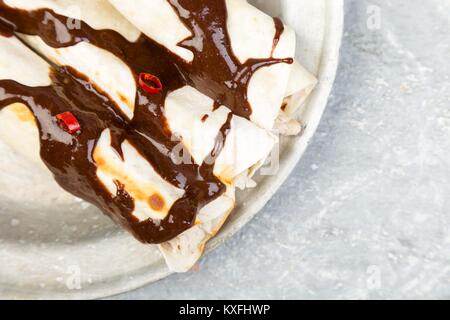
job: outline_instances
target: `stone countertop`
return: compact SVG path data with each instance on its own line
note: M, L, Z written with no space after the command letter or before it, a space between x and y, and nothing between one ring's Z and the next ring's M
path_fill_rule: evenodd
M346 5L346 25L340 66L334 90L322 122L312 144L292 175L263 211L234 237L203 260L198 271L174 276L135 291L116 297L123 299L326 299L352 298L356 299L397 298L450 298L450 4L450 0L347 0ZM380 13L380 28L374 27L373 14Z

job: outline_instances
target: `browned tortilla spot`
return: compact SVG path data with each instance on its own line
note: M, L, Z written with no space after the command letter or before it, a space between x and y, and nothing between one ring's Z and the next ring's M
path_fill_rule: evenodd
M128 97L125 97L122 93L118 92L117 93L118 95L120 100L124 103L130 106L131 104L127 98Z
M18 119L23 122L31 122L29 123L35 124L36 122L34 117L31 111L23 104L19 103L15 103L10 106L10 110L14 112Z
M145 184L141 184L137 183L132 177L130 177L122 171L117 168L106 159L97 148L94 152L94 159L96 163L99 170L118 181L122 184L129 195L136 201L140 201L144 202L147 201L151 208L156 211L163 211L165 207L165 203L164 198L160 195L156 193L149 195L152 191L153 187Z
M149 197L148 202L151 208L156 211L160 211L164 208L165 204L164 200L159 194L155 193Z

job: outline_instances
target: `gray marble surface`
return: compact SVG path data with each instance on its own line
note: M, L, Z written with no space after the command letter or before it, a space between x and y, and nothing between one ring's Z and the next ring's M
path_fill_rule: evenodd
M198 271L174 276L141 289L116 297L123 299L283 299L450 298L450 20L450 0L347 0L346 5L346 28L339 72L328 108L314 141L290 178L260 214L231 240L204 259ZM367 22L379 8L381 28L368 28Z

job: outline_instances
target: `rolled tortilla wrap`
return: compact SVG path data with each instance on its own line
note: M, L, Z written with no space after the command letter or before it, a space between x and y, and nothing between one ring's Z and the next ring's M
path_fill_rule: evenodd
M292 117L306 101L317 84L317 78L307 71L302 65L297 62L295 62L292 67L293 67L289 80L287 89L282 109L284 115Z
M155 175L148 163L140 157L137 151L127 141L122 145L123 155L123 161L111 147L109 132L103 132L94 152L94 159L98 165L97 175L111 193L115 195L118 191L116 181L120 181L125 189L135 200L135 206L134 216L141 221L148 219L164 219L168 213L169 209L183 194L183 190L174 188L161 180L159 176ZM177 272L184 272L189 271L202 255L206 242L218 232L235 206L234 188L228 185L226 193L200 210L194 226L173 239L158 246L162 253L170 270Z
M215 172L222 181L229 183L233 183L233 179L238 175L242 175L246 170L250 176L261 163L269 151L275 140L274 137L260 129L256 130L254 126L244 119L237 117L233 117L231 123L232 123L230 136L234 139L227 139L225 147L217 159L215 166ZM80 43L76 45L57 49L50 47L37 37L23 36L28 42L55 63L62 65L70 65L76 69L80 69L86 74L98 80L94 82L107 92L111 91L107 80L111 78L111 72L104 70L98 73L96 61L90 61L90 66L85 66L86 62L79 58L84 55L96 57L97 62L101 61L103 55L110 54L108 51L100 49L92 45L85 43ZM125 161L121 161L118 157L114 158L110 149L105 148L95 153L98 157L100 163L109 162L114 163L101 167L98 171L99 177L112 194L117 191L117 186L113 181L118 180L124 185L126 190L134 196L135 200L141 198L152 197L155 193L149 194L139 192L140 188L139 183L134 181L141 177L135 172L127 172L126 177L120 174L121 170L114 169L112 170L108 167L119 168L127 167L127 163L133 158L126 155L129 153L133 154L133 149L126 142L122 145L122 149L127 150L124 154ZM208 118L204 120L194 113L193 114L185 113L185 118L193 119L195 123L199 123L204 131L210 133L209 142L213 141L212 137L217 135L218 126L226 117L227 111L222 107L213 111L213 100L209 100L205 105L203 116L208 114ZM190 150L195 158L199 163L208 150L201 146L198 139L194 143L189 143L186 137L192 137L196 135L189 132L186 132L182 126L174 132L183 136L183 142L187 145L194 146ZM138 210L135 210L135 216L142 220L150 217L155 218L164 216L164 212L155 211L146 201L136 201ZM217 219L209 222L209 227L201 229L204 230L211 230L199 245L188 243L191 248L198 248L196 255L201 252L202 244L220 228L215 225L221 225L232 207L224 211L224 214L219 214ZM181 98L184 94L177 94L186 92L185 88L174 93L174 98L170 94L167 99L168 103L174 102L172 107L167 109L175 110L184 104ZM174 202L179 195L175 190L164 195L167 197L169 204ZM241 151L244 150L255 157L260 160L256 162L250 157L236 157L236 154L245 153ZM238 140L233 138L242 135L235 133L239 131L249 135L252 139ZM103 59L110 62L104 65L110 65L119 64L119 62L112 54L109 59ZM104 145L103 141L108 141L108 132L103 132L99 145ZM173 128L176 128L176 116L174 119L168 116L169 125ZM232 197L228 196L226 201L223 197L215 201L228 203L233 202ZM189 239L190 229L183 234L183 239ZM109 153L111 157L102 157L109 159L105 162L100 155ZM152 206L157 206L161 202L157 197ZM257 148L248 148L244 142L250 142L257 142L248 144L249 145ZM196 103L207 97L201 97L196 102L195 98L190 100ZM212 208L217 207L213 201L208 207ZM162 211L166 210L171 206L166 204ZM127 177L134 175L134 180ZM150 176L147 180L152 181L151 174ZM101 75L108 75L102 79ZM129 119L133 115L128 113ZM128 109L132 111L134 106ZM121 109L126 113L127 109ZM198 148L199 152L193 152ZM201 95L197 93L197 98ZM132 93L127 96L132 97ZM195 227L200 227L198 223ZM183 119L182 116L177 119ZM141 170L145 172L145 168ZM203 208L200 213L202 214Z
M199 214L197 224L193 227L172 240L162 244L159 247L165 259L167 264L172 271L179 272L185 272L190 270L200 258L205 248L206 242L217 234L225 222L234 207L234 192L233 188L229 188L227 194L203 208Z
M209 4L225 2L227 19L224 27L227 32L232 51L232 53L241 65L253 60L274 58L279 59L294 58L296 41L294 31L285 25L280 29L275 20L250 4L245 0L211 0L202 2L205 6L197 5L197 12L191 12L183 6L184 1L164 0L137 0L133 1L117 0L109 0L119 11L146 35L164 46L184 61L187 75L197 85L197 89L215 100L222 95L227 94L228 89L219 83L210 71L206 62L200 77L192 74L190 66L196 65L196 55L204 49L201 35L207 34L208 30L203 30L197 23L191 29L183 19L188 19L194 15L204 16L202 10ZM253 74L248 84L247 93L248 102L251 107L250 119L261 127L271 130L274 126L276 118L280 115L284 99L288 97L286 101L289 116L293 114L306 99L316 82L315 78L297 63L292 64L276 63L260 68ZM215 83L222 90L209 90ZM184 44L192 37L189 50ZM221 58L229 63L229 56L225 55ZM234 109L231 102L225 104Z
M43 9L52 10L45 13L44 24L54 24L57 39L53 40L60 42L59 49L52 52L38 39L27 37L29 42L41 51L47 51L47 57L57 64L64 64L67 60L71 60L73 66L88 76L94 83L108 92L124 114L131 119L133 115L133 98L135 94L129 80L132 78L128 66L121 63L113 54L93 45L89 41L66 47L67 43L74 40L73 31L80 27L82 22L97 30L110 30L116 32L129 41L136 42L141 35L140 31L132 25L117 12L109 2L100 0L89 1L57 0L52 1L44 0L31 1L17 0L2 0L1 3L11 8L36 12ZM273 32L273 24L268 23L268 17L244 1L243 3L229 3L227 7L230 14L228 23L233 49L241 50L237 54L241 61L252 57L260 58L264 57L263 51L257 48L263 48L267 49L269 37L265 36L254 37L252 27L244 20L240 22L241 18L247 16L251 17L258 12L257 26L261 28L259 34ZM290 75L283 105L282 122L286 116L292 117L296 110L301 106L315 86L316 79L297 62L292 65L292 71ZM165 17L164 22L175 20L180 26L174 30L189 30L181 24L174 10L168 4L168 0L164 0L156 7L162 11L158 17ZM267 80L262 82L255 79L253 84L249 86L249 97L261 98L261 103L267 103L266 97L259 92L269 92L263 88L256 89L263 82L268 86ZM177 41L181 37L175 33L157 32L155 39L165 44ZM161 28L161 20L154 19L150 21L144 17L144 22L157 31ZM140 1L128 3L125 10L135 10L139 13ZM274 79L271 74L263 72L265 68L257 71L256 77ZM93 66L100 68L111 64L110 72L98 72ZM276 95L277 87L281 82L275 80L269 91ZM274 55L283 47L283 37L280 37ZM176 48L189 53L193 56L192 52L177 45ZM83 58L89 57L89 63L82 63ZM66 16L59 20L54 14ZM133 15L134 19L139 19L139 15ZM142 25L142 21L138 21L138 25ZM153 15L158 14L152 9ZM183 36L189 35L183 31ZM78 57L74 61L71 57ZM289 32L285 30L282 35Z
M232 115L230 122L230 130L226 137L222 137L225 144L221 152L216 159L208 159L221 129L231 112L224 105L215 109L213 100L188 85L178 90L173 92L167 97L165 108L167 120L172 132L181 137L184 145L197 163L201 163L210 160L214 160L214 174L222 181L233 186L237 177L243 174L250 178L253 174L253 168L263 162L270 153L277 142L277 137L265 130L260 128L243 118Z
M59 65L70 65L90 78L93 83L107 93L120 109L129 119L133 119L135 92L134 77L129 67L113 54L88 42L80 42L74 45L69 45L73 38L71 32L80 28L81 20L94 29L99 30L108 29L116 32L132 43L137 40L142 33L124 18L107 1L97 0L84 0L80 1L72 0L39 0L35 1L17 0L3 0L4 4L14 9L37 12L43 9L49 9L52 13L46 11L44 20L46 24L53 24L56 31L54 40L60 44L60 48L53 48L47 45L37 36L21 35L24 40L47 57L52 62ZM52 16L53 12L68 18L62 20Z
M134 108L136 92L136 87L134 75L128 66L121 60L111 53L86 42L81 42L73 46L62 48L53 48L47 45L37 36L30 36L21 34L20 37L29 45L52 62L60 66L70 66L84 74L98 87L108 94L111 99L115 102L122 112L126 115L128 119L132 119L134 115Z
M123 155L123 161L111 147L110 132L104 131L94 152L94 159L98 165L97 175L112 195L116 194L118 186L116 181L120 181L127 192L134 198L135 204L134 216L141 221L148 219L164 219L168 213L171 206L182 197L184 191L173 187L162 180L154 173L149 165L130 144L126 142L122 145ZM169 241L158 246L161 251L170 270L177 272L184 272L189 271L202 255L206 242L218 232L235 206L234 187L228 186L225 194L201 209L197 216L195 226Z
M51 84L51 80L49 76L50 66L33 52L29 50L15 37L5 37L0 35L0 50L1 54L0 65L0 79L10 79L31 87L43 86L47 86ZM0 111L0 138L13 147L17 152L39 164L42 165L39 156L39 149L38 132L35 120L32 114L24 104L20 103L14 103Z
M110 136L107 129L100 136L93 153L94 159L97 163L97 173L99 179L112 194L117 194L117 187L114 183L113 179L123 184L126 191L135 199L135 208L133 215L141 221L148 219L164 219L173 203L183 195L184 191L176 188L162 179L149 163L125 140L122 145L123 159L112 149ZM0 80L12 80L30 87L44 87L51 84L49 73L51 68L47 63L30 50L16 38L12 37L8 38L0 36L0 54L10 58L2 61L9 61L4 65L0 65ZM39 146L36 124L31 113L25 105L18 103L14 103L4 109L0 113L0 119L3 135L8 143L18 150L24 154L36 162L40 159L39 154L35 152ZM7 128L14 128L14 126L25 130L13 139L7 134Z
M53 43L58 43L58 47L50 46L37 37L22 35L27 42L53 62L60 65L69 64L89 77L93 83L109 94L121 110L128 118L132 120L134 109L134 103L133 99L136 93L132 85L133 74L127 65L118 59L118 52L113 53L93 44L91 39L83 33L78 34L72 29L81 25L71 26L79 19L94 29L106 28L115 32L127 39L138 40L140 32L123 18L107 1L83 1L76 5L71 0L43 1L38 1L31 3L14 0L2 1L9 6L34 13L44 9L53 11L45 13L44 24L55 23L56 39L45 39ZM244 6L228 5L237 16L230 15L228 25L230 30L230 35L238 35L230 38L233 43L233 48L244 48L239 53L241 61L252 56L262 58L267 47L267 41L271 37L251 37L249 28L244 28L248 34L244 38L241 33L234 30L240 17L259 13L257 26L261 28L260 33L271 34L274 28L272 19L248 4ZM259 70L254 75L248 90L249 101L260 100L256 105L269 106L274 105L272 97L278 98L284 84L286 76L280 81L276 71L273 75L270 70L275 70L288 67L284 64L276 64ZM293 63L289 79L284 105L282 116L291 116L304 101L314 87L316 79L297 63ZM289 56L290 49L282 49L286 47L284 38L292 38L293 33L286 28L281 34L273 53L273 57L282 56L280 52L285 51L284 55ZM220 95L222 88L212 94L208 87L211 83L206 71L206 87L200 84L197 89L210 96ZM261 114L265 121L271 122L272 116L264 110ZM168 6L172 15L176 15L174 10L168 4L168 0L164 0L161 8ZM74 38L86 38L88 40L72 44ZM245 40L250 40L256 42L250 46L245 45ZM294 123L294 130L282 130L281 133L296 132ZM173 33L160 32L161 37ZM53 14L62 14L68 17L57 17ZM38 35L48 31L38 29ZM249 48L264 48L264 50L249 50ZM80 15L79 11L90 13L85 15ZM157 9L150 14L158 14ZM98 37L106 37L103 33ZM161 19L158 15L154 20ZM258 115L258 110L252 116ZM146 51L144 54L152 55Z
M52 10L57 14L68 17L65 26L60 26L59 31L61 36L61 40L65 39L64 33L66 28L71 29L75 29L79 27L79 22L83 21L96 30L109 29L116 31L132 42L136 41L140 35L140 31L134 27L116 10L107 1L101 0L13 0L2 0L7 6L28 11L32 11L47 8ZM54 20L48 14L48 20Z
M133 70L123 61L108 51L97 47L87 42L81 42L75 45L62 48L54 48L48 45L38 36L21 35L19 36L29 45L42 55L59 66L69 66L88 76L91 80L111 97L121 96L113 101L122 100L121 109L129 119L133 119L134 114L137 86L133 73L137 73L137 70ZM174 134L178 134L182 136L184 144L197 163L201 164L211 151L220 128L225 123L228 113L225 107L214 110L214 101L190 86L185 87L169 94L166 100L165 110L167 119ZM249 178L253 175L255 166L259 166L269 154L277 140L274 136L243 118L234 116L231 122L231 131L226 140L225 147L215 161L214 172L218 178L230 185L234 185L234 179L247 171ZM246 136L246 139L240 139L241 136Z
M133 197L135 202L134 217L140 221L148 219L163 219L174 202L182 196L183 190L174 187L162 179L159 175L128 141L124 141L121 146L123 154L121 158L111 147L111 138L109 133L106 129L100 136L93 154L94 160L97 164L97 176L111 195L118 194L119 184ZM186 271L199 257L207 240L217 232L234 206L234 192L232 186L228 186L227 193L200 210L195 226L174 239L170 243L177 243L175 251L170 244L159 246L173 271ZM51 84L49 73L49 65L28 49L17 38L10 38L0 37L0 55L7 57L18 57L18 59L10 59L8 65L0 69L0 80L9 79L30 86L46 86ZM13 139L7 137L9 143L14 144L17 150L33 150L25 153L36 162L40 161L38 150L39 143L35 121L30 120L30 112L26 106L15 103L0 112L0 128L28 127ZM179 103L183 104L183 91L188 101L200 104L204 112L210 112L211 119L220 124L222 109L217 109L218 113L212 111L212 101L191 88L186 87L167 96L168 104L172 104L171 112L177 108ZM267 137L267 142L271 141L272 137L242 118L243 123L248 126L246 130L255 130L255 135L264 133L263 137ZM222 151L226 153L233 149L233 145L227 144ZM240 121L233 119L231 128L233 132L236 121L238 129ZM210 131L212 135L217 136L217 131ZM207 103L203 106L199 102L203 100ZM169 115L169 122L173 124L174 122ZM268 143L266 148L270 151L271 147ZM231 176L225 176L225 180Z

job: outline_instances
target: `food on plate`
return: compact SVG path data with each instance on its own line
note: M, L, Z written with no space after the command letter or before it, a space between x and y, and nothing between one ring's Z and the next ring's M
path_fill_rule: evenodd
M286 102L285 108L290 114L294 113L316 84L316 79L295 60L296 38L294 31L289 27L284 25L280 19L271 17L250 4L245 0L196 1L185 0L109 0L113 5L131 22L145 34L178 56L180 60L179 64L185 77L200 91L230 108L236 114L250 119L262 127L270 130L274 127L277 117L281 114L280 107Z
M162 0L117 1L95 0L88 1L0 0L0 136L28 158L47 167L64 190L95 205L142 242L159 246L171 270L180 272L189 270L201 256L206 242L218 232L235 206L235 189L254 185L252 178L279 140L275 134L277 127L288 134L299 133L299 124L292 118L295 111L311 92L316 79L295 61L295 33L278 19L272 19L243 0L204 0L200 1Z

